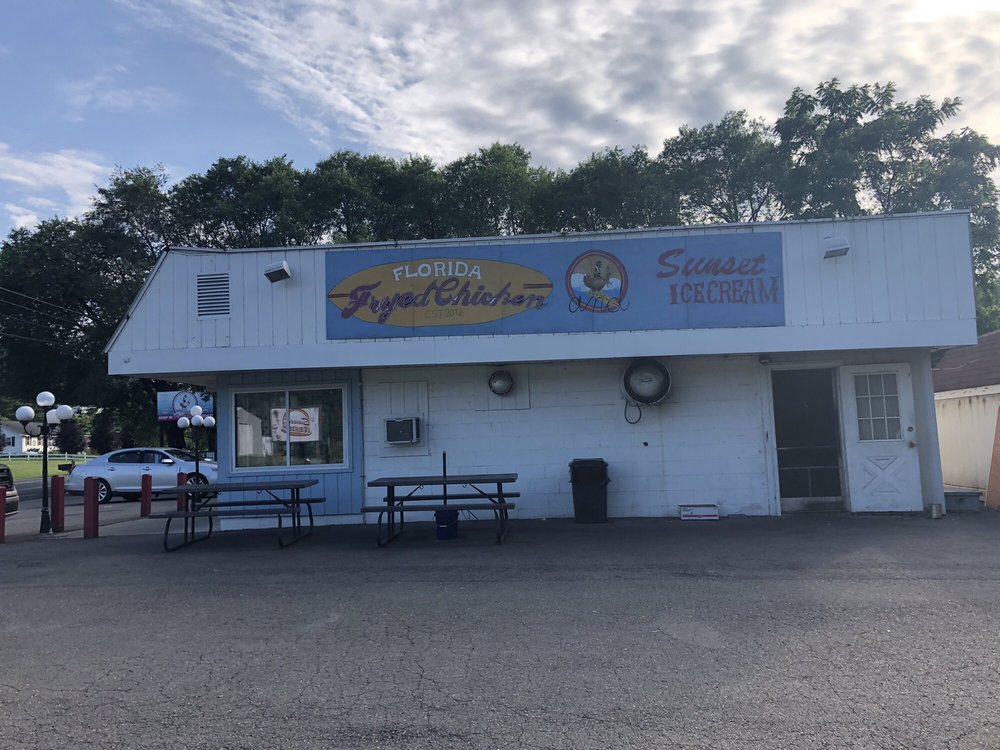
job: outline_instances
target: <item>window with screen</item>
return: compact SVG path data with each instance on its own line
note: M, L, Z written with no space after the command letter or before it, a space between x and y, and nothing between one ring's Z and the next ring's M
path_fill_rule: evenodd
M344 389L340 387L318 389L278 390L237 393L235 399L236 468L345 465L346 461L345 446Z

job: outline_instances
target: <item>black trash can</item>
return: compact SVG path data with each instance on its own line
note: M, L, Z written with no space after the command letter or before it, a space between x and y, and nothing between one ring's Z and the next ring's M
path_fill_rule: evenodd
M440 540L452 539L457 538L458 520L458 510L440 510L435 512L436 532L436 538Z
M608 463L602 459L575 459L569 463L573 494L574 514L576 523L603 523L607 521L607 486L610 480L607 471Z

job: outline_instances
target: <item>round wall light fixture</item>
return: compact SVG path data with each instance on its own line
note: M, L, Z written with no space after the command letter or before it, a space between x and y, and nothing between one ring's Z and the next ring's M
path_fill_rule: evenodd
M496 370L489 376L488 385L490 391L496 395L501 396L506 395L512 391L514 383L512 375L507 370Z

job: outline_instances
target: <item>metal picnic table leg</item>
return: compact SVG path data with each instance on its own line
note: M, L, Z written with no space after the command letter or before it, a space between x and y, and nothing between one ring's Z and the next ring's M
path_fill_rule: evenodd
M283 525L281 514L277 513L277 528L279 546L283 548L291 545L308 534L302 532L301 512L302 502L299 488L291 488L289 502L284 504L289 508L291 533L290 538L287 542L282 537ZM307 503L306 505L309 516L310 532L314 529L314 518L311 505Z
M503 493L503 486L502 482L497 482L497 499L499 506L496 511L497 521L497 543L501 544L505 538L508 515L505 500Z
M377 521L377 527L376 538L377 546L381 547L386 545L402 533L404 526L404 517L402 511L402 503L399 504L400 508L399 517L399 527L397 531L395 518L396 514L393 510L396 506L395 491L395 487L390 484L387 488L387 492L385 500L386 510L379 513ZM385 526L386 530L386 534L382 535L382 518L384 514L386 517Z
M169 543L169 535L170 527L173 517L168 516L165 524L163 540L163 547L165 551L170 552L210 538L214 529L214 517L208 516L208 529L206 533L199 537L195 536L195 519L185 516L184 519L185 528L182 543L171 546ZM188 531L189 527L190 522L190 532Z

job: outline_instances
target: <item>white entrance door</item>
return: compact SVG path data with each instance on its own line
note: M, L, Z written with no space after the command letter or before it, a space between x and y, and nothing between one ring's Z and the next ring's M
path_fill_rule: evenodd
M840 371L840 391L842 398L842 431L845 453L849 507L852 512L891 511L920 511L923 507L921 488L916 427L910 369L906 364L842 367Z

